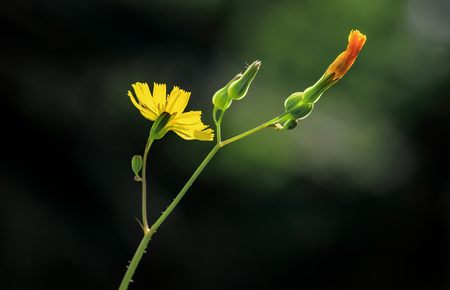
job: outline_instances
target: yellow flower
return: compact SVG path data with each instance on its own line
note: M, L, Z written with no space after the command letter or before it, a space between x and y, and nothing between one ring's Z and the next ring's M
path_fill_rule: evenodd
M138 83L132 84L136 97L134 97L131 91L127 91L132 103L147 120L155 121L161 114L166 113L170 114L170 119L165 127L166 131L172 130L183 139L190 140L212 141L214 136L213 131L206 125L202 123L201 118L202 111L194 111L184 112L191 93L183 90L175 85L170 94L166 95L166 85L154 83L153 92L152 94L147 83Z
M333 74L332 81L337 80L343 77L353 64L359 53L364 45L366 41L366 35L362 34L359 30L352 30L349 35L348 40L348 44L346 50L339 55L335 60L328 68L325 74Z

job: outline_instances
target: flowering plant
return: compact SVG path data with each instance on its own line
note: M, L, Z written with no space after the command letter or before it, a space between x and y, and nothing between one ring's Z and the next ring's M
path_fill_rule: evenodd
M134 155L131 164L137 182L141 182L142 190L142 217L141 226L143 230L143 237L131 261L119 287L119 290L126 290L151 238L174 209L209 162L221 148L246 137L265 128L273 128L278 131L282 131L294 129L300 120L305 119L311 112L323 93L343 77L351 67L365 43L367 37L357 30L352 30L349 35L347 48L333 61L319 80L313 85L307 88L302 92L295 92L286 99L284 105L284 110L281 114L258 126L228 139L222 140L221 126L226 112L231 106L233 102L244 98L261 65L260 61L253 62L243 73L239 73L213 95L212 100L213 106L213 116L216 132L216 143L175 198L157 220L150 227L147 218L147 198L146 165L149 150L154 141L162 138L171 130L185 140L214 141L214 131L201 121L201 111L185 111L190 97L190 93L176 86L167 94L165 84L154 84L152 93L147 83L136 83L132 85L134 92L128 91L128 95L132 103L139 111L144 118L153 121L143 155Z

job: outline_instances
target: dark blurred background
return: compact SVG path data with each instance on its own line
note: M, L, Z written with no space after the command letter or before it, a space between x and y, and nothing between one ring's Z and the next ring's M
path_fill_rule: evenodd
M114 0L45 1L19 0L0 3L0 77L2 90L0 187L0 289L116 289L143 234L134 218L140 216L140 186L132 179L130 156L142 153L150 125L131 104L126 94L132 83L139 81L168 83L169 88L176 84L193 93L187 109L201 109L205 123L211 124L211 95L247 64L258 58L264 63L246 99L233 104L224 121L224 134L228 137L255 126L282 112L285 97L314 83L346 45L349 31L357 27L369 38L351 71L319 101L312 115L295 130L280 133L269 129L223 149L213 160L151 242L148 254L143 258L130 289L450 289L450 206L449 137L450 117L450 3L444 0L362 1L244 1L207 0L165 1ZM152 147L149 160L150 218L155 219L181 188L214 143L183 140L172 133Z

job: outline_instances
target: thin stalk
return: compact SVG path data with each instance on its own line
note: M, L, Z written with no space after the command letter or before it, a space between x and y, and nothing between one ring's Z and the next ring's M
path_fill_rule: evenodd
M225 140L222 142L221 143L222 147L229 144L237 141L241 139L259 131L275 123L283 117L284 117L285 113L281 115L276 117L254 128L242 133L230 138Z
M216 126L216 132L217 138L216 136L217 144L220 144L222 142L221 129L221 125L224 115L225 111L221 110L221 112L218 120L214 119Z
M142 219L144 234L148 232L149 230L147 215L147 186L146 177L147 159L148 153L151 146L154 140L155 139L151 136L147 139L147 143L144 151L143 160L142 175L141 179L142 185Z
M145 252L147 246L153 234L153 232L151 231L147 231L144 235L144 236L139 245L133 257L123 278L119 287L119 290L127 290L130 282L132 281L132 277L142 257Z
M222 124L218 123L216 125L216 133L217 137L216 135L217 144L220 144L222 142L221 139L221 125Z
M175 208L180 201L191 186L206 166L222 146L217 144L213 148L205 158L181 190L176 197L158 219L151 227L150 231L155 232L157 231L159 227L165 220Z

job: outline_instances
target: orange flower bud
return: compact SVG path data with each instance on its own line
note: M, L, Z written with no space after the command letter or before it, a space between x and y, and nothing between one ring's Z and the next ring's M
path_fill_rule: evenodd
M364 46L366 39L366 35L362 34L359 30L352 30L349 35L348 40L348 45L345 51L341 53L329 67L325 73L325 75L330 74L334 74L332 80L333 81L337 80L343 77L353 64L363 46Z

